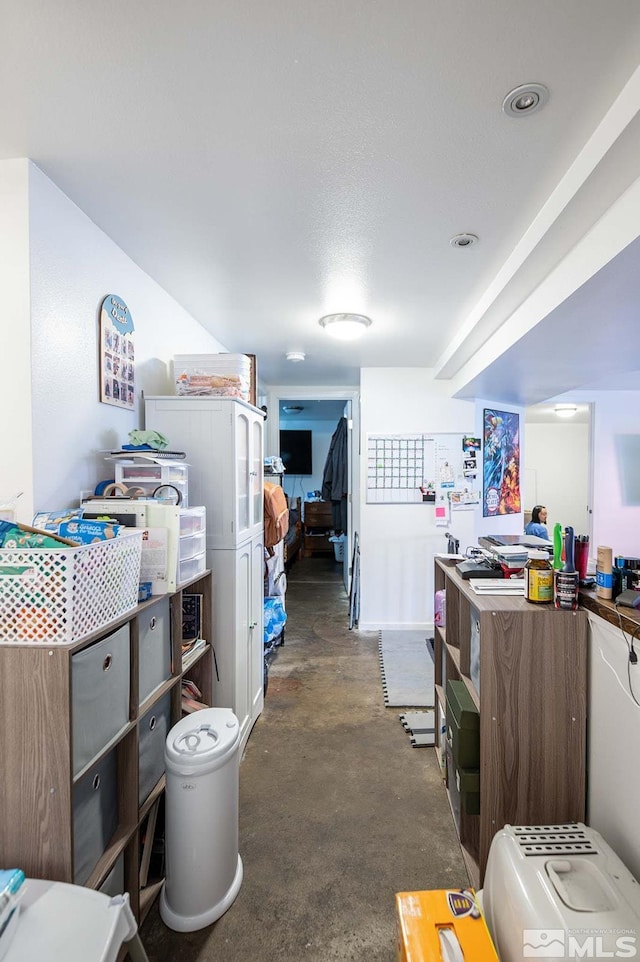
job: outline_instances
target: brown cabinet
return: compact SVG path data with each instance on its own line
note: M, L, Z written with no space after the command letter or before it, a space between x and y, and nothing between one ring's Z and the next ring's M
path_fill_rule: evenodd
M0 644L0 863L22 867L27 876L81 884L100 890L114 884L118 891L129 891L135 916L141 919L160 890L163 880L148 878L149 858L158 801L164 792L164 741L167 730L181 717L181 680L188 676L201 690L203 703L212 704L211 574L206 571L170 595L156 596L110 624L72 644ZM184 668L182 660L182 592L202 595L201 634L208 642Z
M439 558L435 563L435 590L446 590L446 626L435 628L435 673L439 736L438 756L443 768L463 852L473 885L482 884L491 839L505 824L522 825L569 823L585 820L587 666L587 614L581 610L570 612L557 610L551 605L532 605L522 597L478 596L452 565ZM447 747L449 726L445 723L447 680L462 682L479 713L479 810L460 804L460 773L456 773Z
M314 502L304 501L304 553L311 556L315 553L333 552L333 544L328 540L333 531L333 518L331 502L325 501Z

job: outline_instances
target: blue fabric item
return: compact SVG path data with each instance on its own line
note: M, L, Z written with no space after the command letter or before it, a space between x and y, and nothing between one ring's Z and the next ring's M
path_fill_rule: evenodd
M287 619L282 597L266 597L264 600L264 645L268 644L272 642L281 634Z
M549 538L546 526L542 524L533 522L529 522L525 528L525 534L534 536L549 540Z

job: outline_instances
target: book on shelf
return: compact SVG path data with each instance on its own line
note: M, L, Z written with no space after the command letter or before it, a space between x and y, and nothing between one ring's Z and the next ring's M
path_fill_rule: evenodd
M182 634L183 642L193 641L199 638L201 634L202 624L202 618L203 596L201 593L183 593L182 598Z
M206 709L210 707L209 705L203 703L187 697L183 695L182 698L182 710L186 715L197 711Z
M191 664L206 645L207 644L206 640L202 638L199 638L182 646L182 670L184 671Z
M190 679L184 679L181 688L182 695L198 700L202 698L202 693L196 683Z
M469 579L469 585L474 592L479 595L504 595L511 596L524 595L524 579L508 579L502 578L494 579L485 578L481 579Z

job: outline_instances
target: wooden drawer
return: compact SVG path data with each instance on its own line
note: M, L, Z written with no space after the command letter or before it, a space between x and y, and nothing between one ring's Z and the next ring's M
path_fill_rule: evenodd
M305 502L304 507L304 522L306 527L318 527L333 528L333 522L332 507L331 502Z
M333 553L333 545L329 540L329 535L323 534L312 534L306 533L304 539L304 553L310 556L315 553L320 552L329 552Z

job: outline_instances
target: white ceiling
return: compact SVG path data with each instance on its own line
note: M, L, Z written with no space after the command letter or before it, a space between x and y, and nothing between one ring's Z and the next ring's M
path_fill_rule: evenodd
M0 61L0 158L28 156L150 275L181 303L231 351L256 353L264 384L356 385L360 366L427 366L454 380L461 396L493 386L492 395L529 403L575 385L564 383L570 361L545 334L545 358L561 368L543 386L519 392L511 382L523 355L512 355L498 379L491 380L492 358L481 385L465 366L636 177L640 127L631 108L615 133L612 105L639 64L640 4L635 0L492 1L437 0L201 0L92 3L0 0L3 52ZM356 345L330 341L316 320L332 310L366 313L375 323ZM500 104L511 87L530 81L543 82L551 91L547 106L529 118L506 118ZM595 143L600 156L567 172L603 119ZM464 230L477 234L481 242L468 250L453 249L448 238ZM306 351L304 366L285 361L287 350ZM560 191L542 219L535 217L560 183ZM529 361L529 381L542 359ZM565 321L555 313L556 331Z

